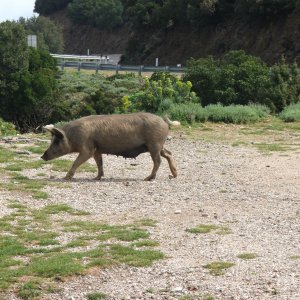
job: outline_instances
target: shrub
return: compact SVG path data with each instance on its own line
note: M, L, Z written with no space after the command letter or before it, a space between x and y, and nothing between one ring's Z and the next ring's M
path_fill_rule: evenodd
M286 122L291 122L300 121L300 101L299 103L293 104L292 104L288 106L280 113L279 117Z
M170 107L172 103L176 104L183 103L199 103L200 99L196 95L194 92L191 92L192 85L190 81L184 82L177 78L167 73L157 73L149 79L145 78L142 90L128 96L131 103L131 111L145 111L154 113L159 112L166 110Z
M252 123L257 121L263 118L268 116L269 109L265 107L258 105L251 105L247 106L237 105L224 106L221 104L212 104L207 106L203 108L201 105L194 103L185 103L181 104L176 104L171 106L168 111L167 111L171 118L179 120L183 123L204 122L208 121L217 122L232 123L237 124Z
M236 104L247 105L251 103L262 104L267 106L274 112L279 112L288 104L299 101L300 97L300 72L296 64L290 66L285 64L284 60L270 69L269 67L258 58L247 54L242 51L231 51L224 56L222 60L218 60L211 57L197 60L191 59L188 63L187 70L182 79L192 81L193 89L201 99L203 105L220 103L226 105Z
M217 105L208 105L205 109L207 112L208 116L208 120L213 122L217 122L232 123L237 124L250 123L258 121L260 118L256 110L248 106L236 105L224 106L220 104L215 104Z
M169 107L168 111L167 111L171 118L172 119L180 121L183 123L204 122L208 120L208 116L207 112L200 104L194 103L182 103L180 104L175 104Z
M0 136L12 135L16 135L17 132L14 125L11 123L3 121L0 117Z

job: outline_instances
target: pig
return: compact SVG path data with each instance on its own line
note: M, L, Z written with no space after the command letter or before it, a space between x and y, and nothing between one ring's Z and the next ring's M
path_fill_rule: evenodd
M161 163L161 156L167 160L173 177L177 177L177 172L176 165L171 152L163 146L168 136L169 126L174 125L180 125L178 121L172 121L166 116L163 118L150 113L134 113L130 114L100 115L87 116L70 122L59 129L50 124L43 128L52 134L52 138L50 146L44 153L41 158L46 161L54 159L70 153L80 153L65 176L66 181L72 179L78 167L92 157L97 163L98 173L95 179L100 180L104 175L102 154L107 154L121 156L125 158L135 158L142 153L149 152L153 161L153 168L151 174L143 180L147 181L155 179L158 170Z

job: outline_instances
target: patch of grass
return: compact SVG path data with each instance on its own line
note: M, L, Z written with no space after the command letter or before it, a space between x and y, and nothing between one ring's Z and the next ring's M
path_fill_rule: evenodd
M274 144L260 143L255 143L254 146L258 148L258 150L265 153L272 152L279 152L291 150L291 147L289 147L285 145L273 143Z
M292 256L288 257L293 260L300 260L300 255L294 255Z
M58 159L51 162L53 172L54 171L63 172L67 172L70 168L73 162L70 160L62 159ZM80 166L78 170L80 172L96 172L97 169L96 166L89 164L91 163L86 162L86 163Z
M41 167L46 163L41 160L27 161L18 160L20 161L9 164L5 167L5 170L12 171L21 171L25 169L37 169Z
M198 226L188 229L186 229L186 231L191 233L198 234L203 234L210 233L213 231L217 234L229 234L231 233L231 229L227 227L210 224L199 224Z
M44 153L47 148L49 144L48 142L43 142L39 143L39 145L30 146L26 147L24 147L24 149L36 154L40 154L39 155Z
M18 295L21 298L26 300L35 298L41 295L41 290L40 283L36 281L28 281L19 288Z
M87 294L87 300L99 300L107 298L107 295L105 293L99 292L95 292Z
M235 264L231 262L227 262L217 261L216 262L212 262L204 266L204 268L208 269L210 274L215 276L219 276L225 274L224 270L225 270L235 265Z
M66 204L62 203L61 204L57 204L49 205L46 206L39 212L44 213L49 215L54 214L58 214L63 212L67 213L71 213L70 214L74 212L74 209L70 206Z
M12 201L7 204L13 209L18 211L10 215L0 218L1 229L0 234L0 290L4 290L13 284L19 285L20 281L24 282L20 288L23 297L35 297L35 280L38 279L42 286L37 289L42 293L46 292L44 283L60 277L82 274L90 267L107 267L119 264L127 264L131 266L148 266L155 261L164 257L161 252L147 249L136 249L137 246L149 247L156 245L154 241L148 241L144 239L149 237L149 233L135 224L120 226L116 226L89 221L75 219L69 222L58 221L52 222L51 217L60 213L68 214L70 219L76 211L66 204L49 205L39 210L29 209L17 201ZM66 227L75 229L73 242L63 245L59 245L58 239ZM136 245L132 244L125 246L117 243L117 241L136 241ZM85 251L80 247L90 245L93 249ZM103 242L110 238L110 243ZM80 249L75 252L74 247ZM22 214L17 212L22 209ZM102 234L106 237L99 238ZM24 284L25 277L28 281Z
M131 266L139 267L143 267L151 265L155 260L163 259L164 258L164 254L163 253L159 251L147 250L141 250L143 251L132 249L134 248L123 246L124 245L119 245L115 244L117 245L113 245L112 244L110 253L112 257L112 258L122 263L125 263Z
M70 232L80 232L85 231L94 233L98 233L97 238L98 240L105 241L113 238L118 240L125 241L132 241L137 240L143 238L148 238L149 234L147 231L137 228L134 226L127 225L129 226L110 226L106 224L89 221L72 221L70 222L65 222L62 224L65 231Z
M134 222L135 225L138 226L153 227L155 227L158 222L155 220L150 219L146 218L145 219L141 219Z
M8 149L1 147L0 148L0 163L7 163L13 161L14 161L15 157L16 157L16 153L13 152Z
M248 260L257 258L259 256L255 253L242 253L237 256L237 257L244 260Z
M131 244L132 246L140 248L138 247L155 247L159 246L159 242L151 240L141 240L143 241L139 241Z
M34 257L31 264L27 268L27 272L36 276L44 278L54 277L61 276L67 276L75 274L81 274L84 269L83 265L78 261L73 253L56 253L49 257Z
M12 184L8 184L6 185L6 189L32 193L33 197L37 199L44 199L48 197L47 193L40 190L43 188L47 185L47 182L41 180L33 179L29 179L29 178L18 173L13 173L12 176L11 180Z
M71 248L82 247L87 246L89 243L85 240L75 239L77 240L74 240L70 242L67 244L66 245L67 248Z

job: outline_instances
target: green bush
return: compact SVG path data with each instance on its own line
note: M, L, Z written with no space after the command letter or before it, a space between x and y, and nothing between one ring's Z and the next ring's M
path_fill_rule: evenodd
M213 122L217 122L232 123L237 124L252 123L257 121L261 118L260 117L256 110L249 106L236 105L224 106L220 104L215 104L217 105L209 105L205 107L205 109L208 115L208 120Z
M135 93L140 89L143 83L140 80L140 78L134 75L126 75L118 74L107 78L100 74L95 74L89 75L82 72L76 72L72 73L68 72L64 72L60 78L59 87L61 98L52 115L51 123L56 123L60 121L65 121L78 118L90 114L98 114L120 112L127 112L128 104L122 98L128 94Z
M178 104L173 104L167 111L168 115L170 115L171 119L179 121L183 123L183 124L187 123L202 122L206 122L208 119L208 114L205 108L203 108L200 104L196 103L182 103Z
M291 122L300 121L300 101L299 103L293 104L292 104L288 106L281 112L279 116L283 121L287 122Z
M144 84L141 90L135 93L128 96L128 99L131 105L131 111L145 111L154 113L164 111L168 109L172 104L186 103L200 103L200 99L196 95L194 92L191 92L192 85L190 81L184 82L177 78L167 73L155 73L149 80L148 78L144 79Z

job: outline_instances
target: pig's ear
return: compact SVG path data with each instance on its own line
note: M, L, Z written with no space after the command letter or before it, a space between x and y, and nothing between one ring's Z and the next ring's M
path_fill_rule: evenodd
M47 125L42 128L48 131L53 135L59 138L63 138L64 137L64 133L63 131L59 129L54 127L54 125L50 124L52 125Z
M64 132L61 130L57 128L52 127L54 128L51 129L51 133L58 138L62 139L63 137L64 139Z

